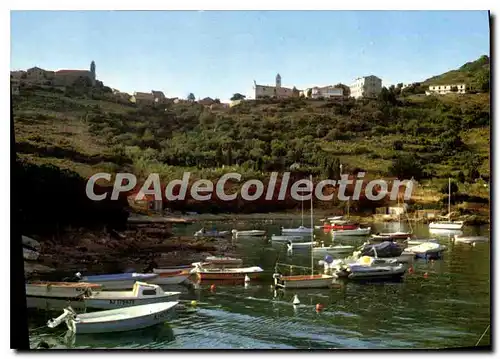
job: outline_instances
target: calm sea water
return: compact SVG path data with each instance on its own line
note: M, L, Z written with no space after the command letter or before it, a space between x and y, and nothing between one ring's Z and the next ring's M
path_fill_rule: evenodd
M474 247L462 244L454 244L445 236L430 235L426 225L412 228L419 238L440 238L440 243L448 245L444 259L435 261L415 260L413 273L407 274L402 282L361 283L341 282L332 289L274 291L271 278L276 260L310 267L311 259L308 251L297 251L290 257L283 245L273 244L263 238L235 239L236 251L244 260L245 265L259 265L266 271L265 280L244 285L217 285L215 290L210 290L211 283L203 283L200 289L174 288L183 292L181 298L182 304L166 324L146 329L126 333L67 336L64 325L54 330L39 327L62 312L29 311L29 324L32 329L30 339L33 347L43 339L55 348L87 349L91 348L192 349L267 349L388 348L442 348L474 346L490 323L490 244L479 244ZM220 230L241 229L267 229L270 235L279 233L281 226L290 227L300 225L301 219L284 221L244 221L229 223L216 222L204 224L207 229L213 226ZM488 227L465 227L464 234L489 236ZM372 225L376 231L390 231L399 229L398 223ZM202 226L198 224L176 229L179 234L192 234ZM480 345L490 345L490 329L482 338ZM318 230L317 234L329 243L332 238ZM291 305L295 293L301 302L299 306ZM325 306L321 312L315 311L318 302ZM354 240L339 241L346 244ZM197 302L196 306L190 305L193 300ZM322 257L314 258L315 264Z

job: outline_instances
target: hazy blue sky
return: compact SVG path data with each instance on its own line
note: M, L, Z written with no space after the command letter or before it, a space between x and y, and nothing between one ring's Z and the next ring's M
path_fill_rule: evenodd
M107 85L127 92L161 90L168 96L185 97L190 91L200 98L208 96L226 100L237 91L252 96L253 79L260 84L273 84L277 72L281 73L283 86L303 88L313 85L335 84L339 82L350 84L356 77L373 74L382 78L385 85L418 81L460 66L489 52L489 24L487 11L200 11L72 11L17 11L11 13L11 69L24 69L35 66L47 69L87 69L92 60L96 61L97 77Z

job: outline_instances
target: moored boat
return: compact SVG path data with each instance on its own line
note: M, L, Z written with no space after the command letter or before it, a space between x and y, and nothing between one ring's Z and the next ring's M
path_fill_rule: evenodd
M364 244L359 250L359 257L366 256L380 258L388 258L397 257L401 255L404 249L391 241L385 241L380 243L374 244Z
M333 284L333 276L325 274L294 275L290 276L285 276L278 274L274 274L273 277L275 281L275 286L280 288L289 289L314 288L330 288Z
M101 284L82 282L31 282L26 284L26 296L34 297L55 298L65 298L69 299L82 297L90 294L94 291L101 290Z
M453 239L455 243L461 243L474 245L476 243L480 243L489 242L489 238L484 236L466 236L454 235Z
M371 228L372 227L368 227L364 228L359 227L355 229L337 230L333 230L331 231L333 238L339 237L356 236L366 236L370 234Z
M313 247L313 253L319 253L338 254L344 254L351 253L354 249L354 247L349 245L342 245L338 244L340 245L321 246Z
M64 313L60 316L54 319L48 321L47 326L50 328L54 328L63 322L65 322L69 330L76 334L120 332L141 329L159 324L165 322L168 317L168 313L179 303L174 301L172 302L167 302L148 304L135 306L81 314L77 314L70 308L64 309Z
M363 256L354 262L349 263L339 263L334 269L334 275L339 278L345 278L353 280L392 279L400 278L405 274L407 267L402 263L398 263L396 260L380 259L367 256Z
M135 281L142 281L146 282L155 279L159 275L155 273L122 273L116 274L96 275L86 276L82 277L80 273L75 274L80 280L82 282L97 283L101 285L103 290L125 290L133 288Z
M278 235L272 235L271 240L271 241L276 242L290 242L288 241L295 242L300 242L305 240L306 239L302 236L294 236L282 235L284 236Z
M429 223L429 229L448 230L460 230L464 227L464 222L462 221L452 221L451 218L451 178L449 178L449 183L448 206L448 214L444 217L448 219L444 221L438 221Z
M313 228L308 228L304 226L300 226L296 228L283 228L281 229L282 235L292 234L293 235L311 235L309 234L313 233Z
M412 237L412 233L408 232L404 232L399 231L395 232L392 232L378 233L371 235L370 240L373 241L389 241L406 240Z
M157 275L158 276L149 281L153 284L164 285L172 285L181 284L188 279L190 275L190 271L192 270L192 265L187 269L174 271L160 272L156 272Z
M239 231L235 229L233 229L232 232L233 236L237 238L242 237L249 237L260 236L264 236L266 235L266 231L264 230L249 230Z
M178 301L181 292L165 292L157 285L140 282L136 282L132 290L130 291L104 291L93 293L89 296L85 296L83 299L87 308L100 309L111 309L125 307L169 301Z
M153 268L153 273L159 274L170 273L177 273L181 271L189 271L193 268L192 264L188 264L190 265L170 266L169 266L158 268Z
M437 259L441 258L443 253L447 247L438 243L431 242L427 242L429 243L424 243L419 245L407 247L403 252L409 254L413 255L418 258L431 259Z
M263 271L263 269L257 266L240 268L210 268L204 267L202 263L194 263L195 267L191 272L194 273L202 280L218 280L239 279L244 280L246 276L250 279L255 279L259 278Z
M289 251L293 251L293 249L309 249L317 242L294 242L290 241L287 243L287 247Z

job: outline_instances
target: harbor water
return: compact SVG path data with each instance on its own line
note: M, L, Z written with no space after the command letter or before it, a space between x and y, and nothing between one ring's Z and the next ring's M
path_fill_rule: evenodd
M234 252L243 259L245 266L257 265L266 270L263 279L245 284L225 284L201 283L200 288L174 287L165 289L182 291L180 306L165 324L142 330L124 333L68 336L64 325L54 329L43 327L48 319L58 316L62 311L49 312L29 309L30 342L34 348L42 339L54 348L99 349L103 348L130 349L262 349L405 348L449 348L490 344L491 330L479 340L490 324L490 243L480 243L475 246L453 243L447 235L438 236L429 234L427 225L412 226L417 238L436 238L447 247L443 260L415 260L412 266L413 270L398 282L357 283L340 281L331 289L275 290L272 285L272 274L277 261L307 267L311 264L310 251L297 249L293 254L287 252L286 245L269 241L271 234L279 234L281 226L296 227L302 223L300 219L283 221L251 221L203 223L206 229L215 227L219 230L267 229L267 238L241 238L229 240L235 245ZM464 234L490 236L488 226L463 228ZM400 229L398 224L372 224L373 232L394 231ZM195 224L174 229L180 234L192 234L203 225ZM334 243L361 245L364 239L345 239ZM316 235L328 245L331 241L331 235L315 230ZM314 261L317 270L322 270L317 262L325 257L318 256ZM294 295L298 296L301 305L292 305ZM316 304L322 304L322 310L316 311ZM301 274L300 269L294 269L293 274Z

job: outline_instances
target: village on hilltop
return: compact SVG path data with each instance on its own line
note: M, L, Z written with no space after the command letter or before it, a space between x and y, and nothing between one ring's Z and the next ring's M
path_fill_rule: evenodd
M274 85L260 85L255 82L253 87L255 95L254 99L274 98L279 99L298 97L316 99L341 99L351 97L356 99L363 98L375 98L382 92L382 80L376 76L372 75L359 77L349 86L343 84L322 86L316 86L300 90L295 87L283 87L281 75L277 73ZM20 87L38 86L44 88L55 88L64 92L67 87L79 84L90 86L103 86L102 82L98 81L96 77L96 64L92 60L89 70L66 69L55 71L46 70L38 67L17 71L10 71L12 95L18 95ZM193 95L186 100L177 98L167 99L162 91L135 92L131 95L116 89L110 89L114 96L122 101L143 105L154 105L170 100L176 103L183 101L195 101L205 106L216 107L232 107L242 102L251 100L242 95L232 99L230 103L221 103L220 100L208 97L196 100ZM454 84L430 86L424 93L428 95L458 93L462 94L467 92L467 84ZM415 83L411 84L400 84L401 90L420 84Z

